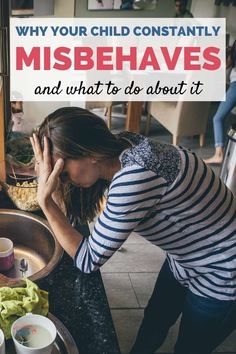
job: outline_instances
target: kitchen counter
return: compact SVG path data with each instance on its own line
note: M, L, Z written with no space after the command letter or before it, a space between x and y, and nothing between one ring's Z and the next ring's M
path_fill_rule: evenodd
M49 304L50 312L54 315L67 327L74 339L78 347L80 354L120 354L119 346L113 324L110 311L105 292L101 276L100 271L95 272L91 274L84 274L74 267L72 260L65 252L58 266L45 278L37 282L41 289L49 290ZM14 207L4 193L0 191L0 208L4 208L9 209ZM85 236L89 232L87 227L80 228Z
M41 289L49 290L49 296L50 312L60 319L70 332L77 344L80 354L118 354L120 353L112 321L109 307L107 301L102 281L100 272L96 272L91 274L84 274L75 268L70 257L64 254L61 262L51 274L46 278L37 282Z

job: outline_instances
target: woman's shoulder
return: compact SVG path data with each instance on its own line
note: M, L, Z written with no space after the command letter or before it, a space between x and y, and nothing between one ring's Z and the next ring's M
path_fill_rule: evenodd
M163 178L170 184L175 180L178 175L180 171L181 159L180 154L177 148L170 144L161 143L155 140L152 140L139 134L124 132L119 136L126 139L131 143L132 147L128 148L121 154L120 159L122 167L125 167L134 165L138 165L157 174L159 176Z

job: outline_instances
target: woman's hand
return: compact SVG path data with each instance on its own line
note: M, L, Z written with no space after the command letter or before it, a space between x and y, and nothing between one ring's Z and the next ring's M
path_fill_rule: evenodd
M36 170L38 177L38 190L37 197L39 205L43 210L47 203L54 201L52 199L52 194L56 189L58 184L58 180L59 176L63 169L64 163L63 159L58 159L53 168L52 163L49 146L48 138L44 137L44 150L42 151L39 140L36 134L32 134L34 135L30 139L33 149L36 161Z

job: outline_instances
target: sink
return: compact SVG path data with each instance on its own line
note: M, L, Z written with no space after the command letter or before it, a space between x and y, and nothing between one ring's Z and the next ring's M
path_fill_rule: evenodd
M46 220L31 213L15 210L0 209L0 237L5 237L11 239L14 245L15 264L13 268L6 272L2 273L5 277L0 278L0 286L8 285L13 286L22 286L24 283L21 277L26 277L33 281L38 280L48 275L56 266L62 257L63 251L50 228ZM22 264L27 265L22 268ZM5 280L9 278L10 282Z

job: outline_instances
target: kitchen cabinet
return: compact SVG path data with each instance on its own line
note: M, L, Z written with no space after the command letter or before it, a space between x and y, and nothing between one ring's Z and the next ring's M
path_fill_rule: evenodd
M10 12L9 7L10 1L0 0L0 179L6 180L5 179L6 174L5 169L5 145L6 129L8 122L10 118L10 94L9 63L9 14Z
M5 135L4 120L3 103L3 99L2 88L1 88L0 95L0 178L1 180L5 180ZM1 84L0 82L0 88L1 86ZM1 77L0 79L1 81Z

